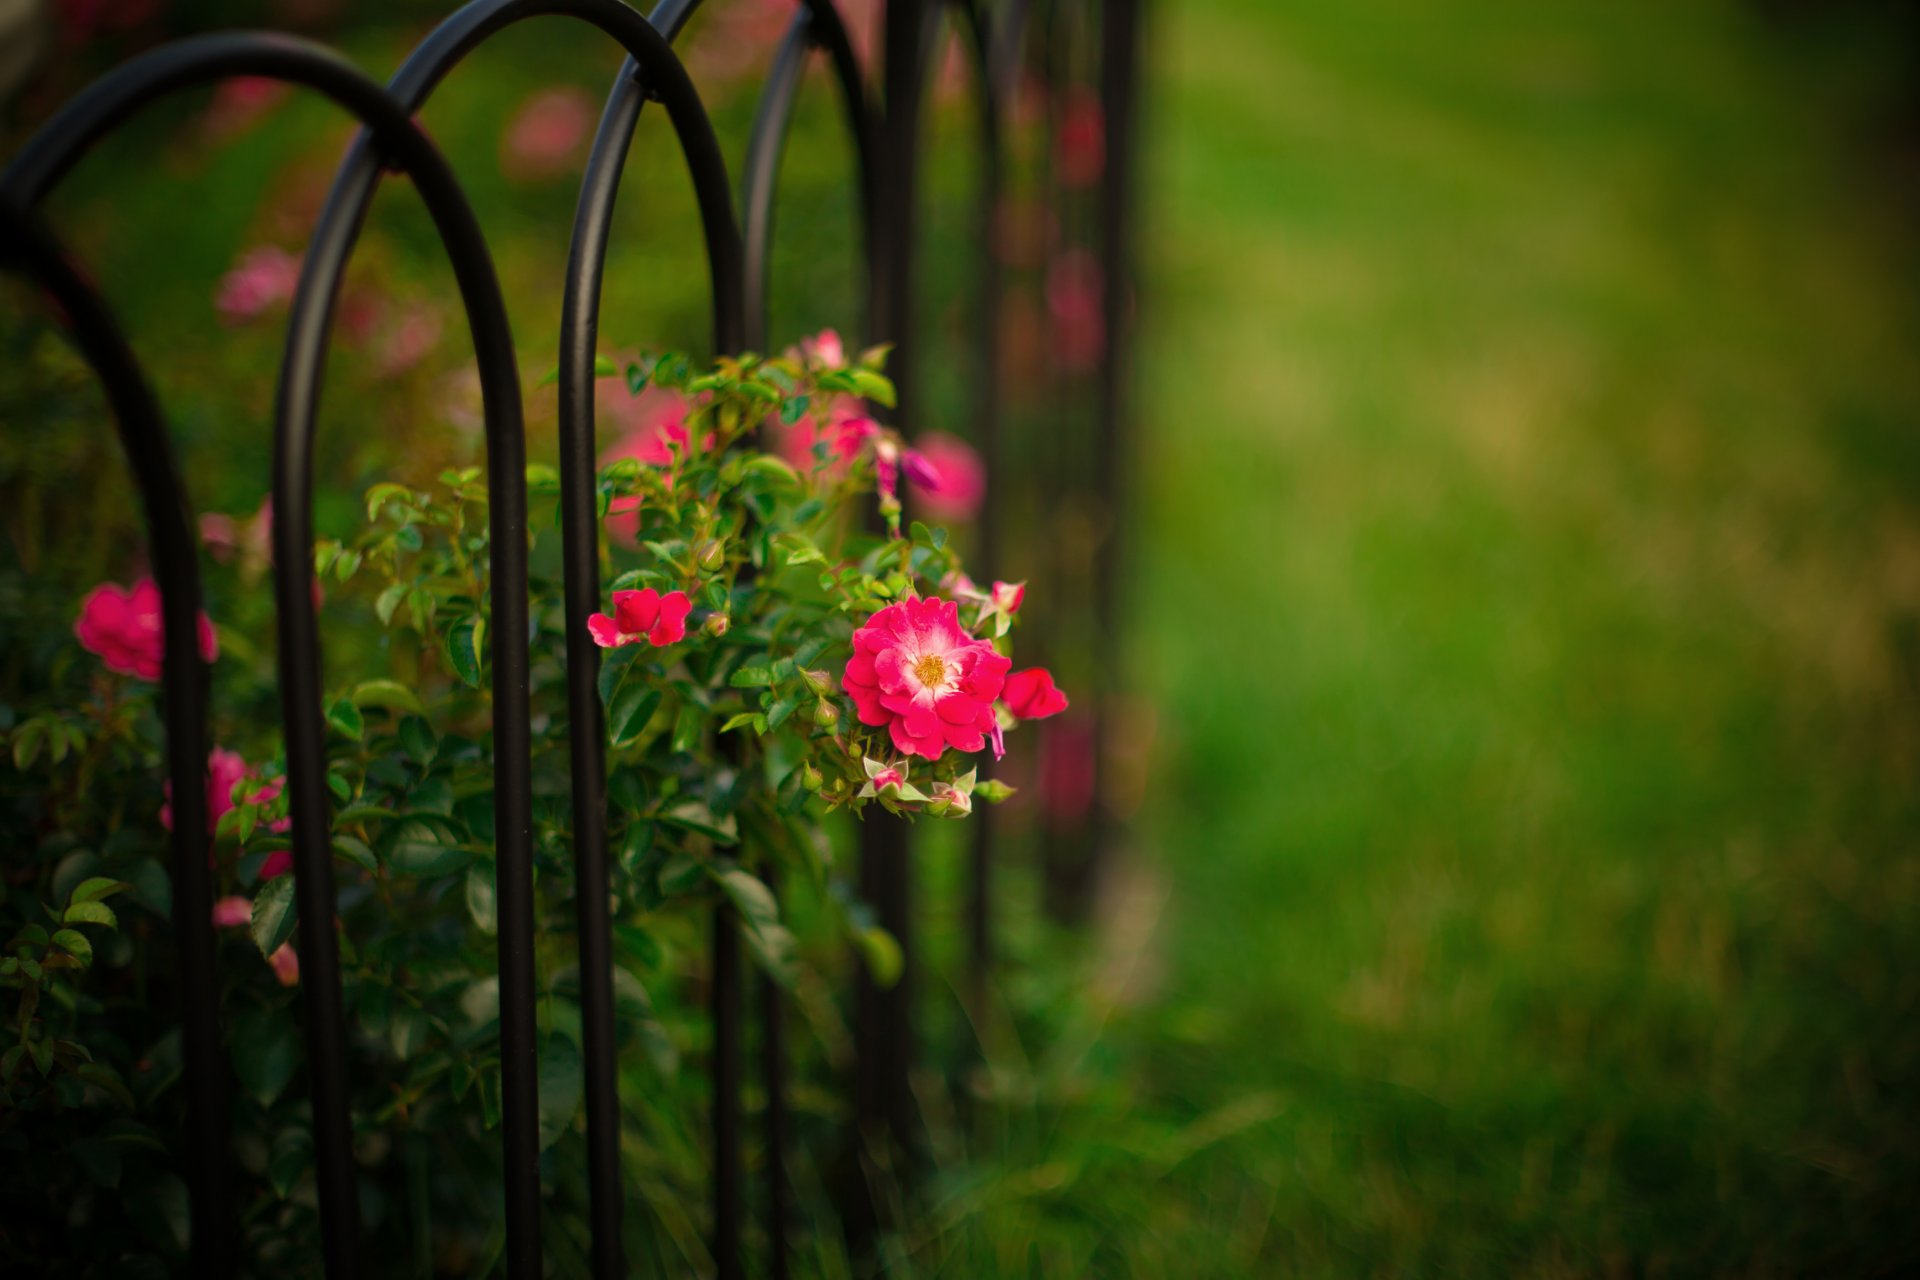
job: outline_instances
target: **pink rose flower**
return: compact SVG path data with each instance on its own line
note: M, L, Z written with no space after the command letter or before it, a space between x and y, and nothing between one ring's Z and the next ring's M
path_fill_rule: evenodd
M816 360L826 369L836 369L845 366L845 356L843 342L835 329L827 328L810 337L800 339L800 348L803 355L811 360Z
M595 613L588 620L589 631L596 644L604 648L613 648L639 642L643 638L656 647L670 645L685 638L685 621L692 605L684 591L675 590L662 597L654 588L614 592L614 615Z
M1100 269L1093 255L1084 250L1075 249L1062 254L1049 265L1045 289L1053 330L1053 342L1056 358L1069 370L1082 371L1092 368L1098 361L1105 348L1106 337L1102 309L1102 282Z
M248 765L238 753L217 748L209 754L206 787L207 833L213 834L220 818L234 808L233 790L246 776ZM159 814L163 828L173 830L171 802L171 779L163 783L164 801Z
M148 680L160 679L165 644L161 614L161 596L156 584L149 577L138 582L129 590L112 583L99 584L87 597L73 627L81 646L100 657L110 670ZM203 610L198 621L202 660L211 663L217 656L217 643L211 623Z
M241 928L248 927L251 921L252 905L249 899L243 896L234 895L221 898L215 902L212 911L212 924L218 928Z
M289 302L294 295L301 268L301 259L277 247L265 246L248 250L222 279L216 292L215 305L223 321L231 326L259 317L272 308Z
M259 880L264 883L292 871L292 862L290 850L277 850L267 855L259 870Z
M1090 724L1068 720L1042 734L1037 770L1039 798L1048 817L1056 827L1069 827L1081 820L1091 808L1096 787L1095 742Z
M992 585L991 600L994 611L1011 616L1017 613L1024 600L1025 582L1012 583L996 580Z
M291 943L289 942L281 945L269 958L269 963L281 985L288 987L297 986L299 979L299 962Z
M581 90L571 86L546 89L532 94L520 105L501 138L501 169L510 177L522 180L546 179L565 173L587 139L598 115L591 99Z
M1055 147L1056 172L1062 185L1069 189L1084 188L1098 181L1104 169L1105 151L1103 110L1098 95L1089 87L1079 86L1069 92L1062 106L1062 115Z
M989 642L973 638L960 627L956 603L933 597L902 601L877 611L853 636L853 654L845 669L842 686L855 703L862 724L887 728L894 746L904 754L937 759L947 747L969 752L984 750L996 724L993 702L1000 695L1010 663Z
M231 138L245 131L291 92L291 85L269 77L239 76L220 81L204 118L204 128L210 138L217 141Z
M803 418L785 430L780 439L780 450L784 459L800 473L807 474L823 464L832 475L842 472L868 441L879 434L880 428L873 419L850 409L838 409L824 430L818 429L810 418ZM829 453L824 465L815 454L815 445L822 441L830 443Z
M619 436L600 456L602 467L625 458L634 458L647 465L668 468L674 466L676 446L684 447L690 438L684 422L689 407L685 398L677 393L649 386L637 396L631 395L623 378L611 376L596 380L595 402ZM605 524L610 536L629 546L636 542L639 526L640 495L613 498Z
M974 518L984 498L987 481L985 467L972 447L956 437L940 432L929 432L919 438L903 459L906 475L921 512L936 521L965 522Z
M1045 668L1031 668L1010 675L1006 678L1002 697L1008 708L1018 719L1027 720L1046 718L1065 710L1069 704L1067 698L1056 686L1050 673Z

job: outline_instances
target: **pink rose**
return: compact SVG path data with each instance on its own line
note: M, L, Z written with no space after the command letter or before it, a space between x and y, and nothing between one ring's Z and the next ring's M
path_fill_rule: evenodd
M600 456L602 467L625 458L634 458L647 465L670 468L675 464L675 446L683 446L690 440L684 421L689 407L685 398L677 393L649 386L637 396L631 395L623 378L611 376L596 380L595 404L603 410L619 437ZM639 526L640 495L613 498L605 524L610 536L629 546L636 542Z
M879 434L880 428L873 419L850 409L836 409L828 427L820 431L810 418L803 418L785 430L780 439L780 450L784 459L799 472L806 474L823 465L833 474L839 474L860 451L865 443ZM815 454L815 445L823 441L831 445L824 465Z
M800 348L804 356L812 360L816 360L826 369L836 369L845 366L845 356L843 342L835 329L827 328L812 336L800 340Z
M993 702L1000 694L1010 663L986 641L973 638L960 627L956 603L934 597L902 601L879 610L853 634L853 654L845 669L842 686L855 703L862 724L887 727L894 746L905 754L937 759L947 747L969 752L983 750L996 727Z
M288 987L297 986L299 979L299 962L291 943L289 942L281 945L269 958L269 963L281 985Z
M289 302L294 295L301 268L301 259L277 247L267 246L248 250L222 279L216 292L215 305L223 321L230 325L237 325L258 317L274 307Z
M1024 600L1025 582L1011 583L997 580L993 583L991 595L992 605L995 611L1010 616L1017 613Z
M685 638L685 622L692 604L683 591L676 590L663 596L653 588L614 592L614 615L595 613L588 620L589 631L596 644L604 648L613 648L639 642L643 638L656 647L670 645Z
M1100 269L1093 255L1084 250L1075 249L1062 254L1049 265L1046 281L1045 292L1053 329L1053 342L1056 359L1069 370L1082 371L1093 368L1104 351L1106 338L1102 310L1102 282Z
M215 748L209 755L206 786L207 832L213 834L220 818L234 808L233 790L246 776L248 765L238 753ZM163 784L164 801L159 815L162 826L170 832L173 828L171 804L171 780Z
M110 670L148 680L159 680L164 654L160 591L150 578L141 580L128 590L110 582L99 585L87 597L73 628L82 647L99 656ZM202 660L211 663L217 656L217 644L210 620L203 611L198 621Z
M234 895L221 898L215 902L212 911L212 924L218 928L231 928L248 927L251 921L252 905L250 900L243 896Z
M901 460L921 512L937 521L964 522L974 519L984 498L987 481L985 467L972 447L956 437L941 432L930 432L921 436Z
M1018 719L1027 720L1046 718L1067 709L1068 700L1056 686L1050 673L1045 668L1031 668L1007 676L1002 697L1008 708Z
M581 90L571 86L546 89L532 94L520 105L501 138L501 169L510 177L523 180L550 178L565 173L587 139L598 114L590 98Z
M277 850L268 854L261 865L258 875L262 883L288 873L292 871L292 862L290 850Z

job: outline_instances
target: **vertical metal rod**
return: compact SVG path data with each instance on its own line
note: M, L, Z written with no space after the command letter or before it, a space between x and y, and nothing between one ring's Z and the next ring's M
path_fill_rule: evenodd
M1100 367L1097 409L1096 491L1103 531L1095 568L1094 737L1094 799L1088 864L1083 873L1082 896L1089 894L1112 852L1115 830L1105 792L1119 672L1125 514L1131 470L1130 379L1134 294L1133 238L1141 0L1103 0L1099 77L1105 151L1100 183L1102 311L1106 339Z
M207 674L199 655L197 620L202 598L194 543L187 520L188 504L176 460L157 405L137 361L104 302L81 278L55 242L25 213L0 204L0 249L5 265L40 284L62 310L78 347L103 386L142 503L155 577L161 593L165 645L162 682L168 772L173 796L173 920L183 1001L183 1075L188 1107L187 1180L191 1199L191 1265L195 1275L222 1278L234 1275L237 1255L227 1164L227 1067L220 1046L211 878L206 857Z
M718 1280L739 1280L743 1273L739 1099L740 1085L740 1034L741 962L737 920L730 901L722 896L714 907L713 921L710 1011L713 1027L713 1086L715 1095L712 1116L714 1146L714 1255Z

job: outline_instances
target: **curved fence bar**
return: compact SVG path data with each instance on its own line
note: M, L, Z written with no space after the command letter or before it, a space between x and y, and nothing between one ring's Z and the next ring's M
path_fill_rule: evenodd
M605 803L606 747L597 683L600 656L583 622L599 605L599 522L595 484L594 377L600 300L612 217L627 154L643 103L650 97L663 101L691 172L706 241L712 296L713 340L716 352L740 351L745 328L741 247L723 158L697 93L667 41L693 11L694 3L665 3L649 21L610 1L603 7L631 14L645 34L621 17L619 31L607 26L630 50L610 94L584 173L569 254L560 328L558 423L571 772L574 825L594 1269L600 1277L622 1276L620 1133L611 973L612 960ZM729 969L720 955L737 944L735 921L724 908L716 914L714 948L716 1195L715 1255L737 1246L737 1118L737 962Z
M166 655L162 675L169 780L174 801L172 921L178 953L188 1131L196 1137L186 1150L194 1273L212 1277L232 1276L236 1261L230 1186L226 1168L228 1072L221 1050L218 1003L193 994L217 989L216 940L211 918L213 895L203 836L207 828L207 676L198 656L197 620L202 602L197 553L179 468L156 401L135 356L102 299L79 275L53 238L27 212L0 201L0 267L24 275L42 288L62 311L82 355L102 385L141 500L155 577L161 592Z

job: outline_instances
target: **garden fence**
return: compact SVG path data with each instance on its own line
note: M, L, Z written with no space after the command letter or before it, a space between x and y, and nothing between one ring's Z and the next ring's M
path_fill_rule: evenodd
M138 490L163 603L165 715L185 1090L192 1140L181 1153L190 1190L192 1275L233 1276L239 1244L224 1141L229 1083L217 1008L211 878L205 854L208 679L194 655L201 591L186 487L156 398L126 335L35 211L88 149L157 98L233 76L267 77L320 92L362 125L312 232L293 302L275 402L271 485L279 666L318 1203L328 1277L366 1273L355 1186L328 802L318 609L305 569L313 560L312 464L322 376L345 271L377 185L388 170L406 174L429 211L458 283L480 371L489 488L505 1256L512 1278L541 1272L530 773L527 495L521 389L511 334L489 249L462 186L412 117L470 51L526 17L563 14L597 26L629 55L609 95L580 188L560 319L558 417L572 787L593 1275L625 1275L606 820L606 744L596 683L600 655L584 624L599 604L594 434L596 340L602 280L622 171L644 103L662 103L693 180L710 277L714 351L764 350L776 182L792 107L812 52L823 51L856 159L869 336L890 343L900 415L913 415L924 348L913 325L925 86L943 34L959 39L969 56L979 161L972 432L992 474L1002 454L998 238L1009 104L1019 75L1039 73L1057 85L1076 68L1095 67L1105 153L1089 214L1101 269L1101 347L1079 496L1102 515L1093 566L1095 743L1110 729L1118 596L1118 498L1123 494L1139 0L887 0L876 68L862 68L833 0L803 0L771 59L745 155L738 220L725 161L696 87L672 47L698 0L664 0L649 17L617 0L473 0L429 34L385 88L325 47L272 33L213 34L158 47L93 83L34 136L0 176L0 263L49 294L103 388ZM862 1133L890 1143L908 1168L919 1144L912 1091L913 903L906 823L882 818L863 824L859 887L906 956L901 980L884 989L863 974L856 1001L854 1105ZM745 1273L741 1129L743 991L737 919L723 898L711 938L713 1255L721 1278ZM759 994L771 1276L787 1274L783 1003L769 982ZM978 1007L990 961L994 835L987 812L976 814L968 909L968 999ZM1048 879L1055 904L1084 905L1109 819L1096 803L1089 836L1073 841ZM878 1208L854 1194L841 1207L856 1242L879 1226ZM982 518L983 568L997 568L995 485Z

